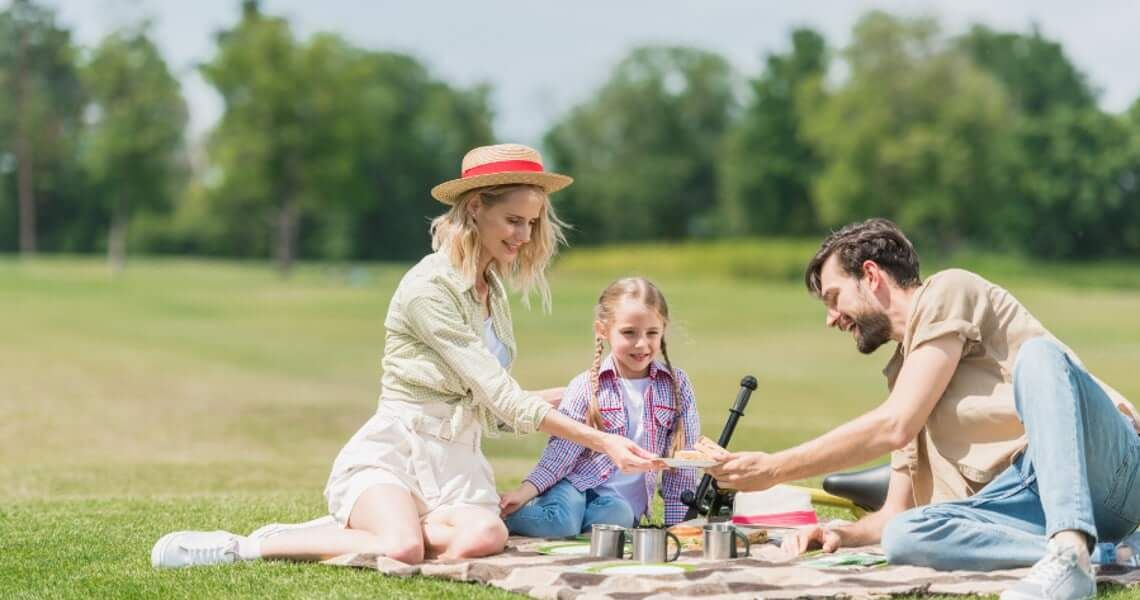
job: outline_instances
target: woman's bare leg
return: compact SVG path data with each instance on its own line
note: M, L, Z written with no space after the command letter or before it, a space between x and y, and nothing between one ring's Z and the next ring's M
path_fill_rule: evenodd
M369 553L382 555L410 564L422 562L424 555L424 537L416 504L409 491L399 486L379 483L362 493L352 509L347 528L324 527L279 533L261 542L261 557L267 559L283 559L307 561L323 560L347 553Z
M508 535L508 531L499 514L488 509L471 506L454 508L429 515L423 526L427 555L447 559L474 558L496 554L503 551Z

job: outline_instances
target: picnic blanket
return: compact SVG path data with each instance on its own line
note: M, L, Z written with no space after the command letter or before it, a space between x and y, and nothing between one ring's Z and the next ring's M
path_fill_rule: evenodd
M790 559L774 544L753 545L752 557L718 561L704 561L697 550L684 551L677 561L688 569L681 573L666 575L607 575L586 570L611 561L578 555L546 554L553 541L530 538L510 538L506 551L491 557L460 561L430 561L413 566L381 556L358 554L345 555L328 560L326 564L375 569L392 576L420 575L485 584L538 599L585 600L608 598L631 600L670 598L699 598L708 600L758 598L799 598L843 596L856 599L885 597L903 594L997 594L1027 573L1029 568L986 572L953 571L949 572L908 566L844 567L810 566L812 558ZM1125 572L1101 576L1097 579L1125 586L1140 586L1140 568ZM877 552L877 547L840 550L840 554Z

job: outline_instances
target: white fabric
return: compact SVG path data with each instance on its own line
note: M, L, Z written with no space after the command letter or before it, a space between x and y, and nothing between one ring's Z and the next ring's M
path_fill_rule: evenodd
M449 431L447 415L451 407L441 403L415 404L385 399L377 412L349 441L336 458L325 491L330 513L342 527L346 526L353 507L364 491L377 484L393 484L407 489L415 501L421 520L432 513L456 507L478 506L498 514L499 497L495 488L493 470L481 451L481 427L475 421L452 438L440 437L439 433Z
M649 378L628 379L620 377L627 420L627 437L642 447L646 446L644 421L645 407L645 396L652 382ZM610 493L620 496L630 504L634 515L640 515L646 512L648 505L648 496L645 473L624 473L616 472L601 488L600 493Z
M508 349L501 341L495 332L492 318L488 317L485 321L482 336L485 346L505 369L510 362L510 357Z

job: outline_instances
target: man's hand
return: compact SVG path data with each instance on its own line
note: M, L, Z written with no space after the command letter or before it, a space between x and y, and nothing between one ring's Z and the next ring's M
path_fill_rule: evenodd
M518 510L529 501L538 496L538 490L530 481L524 481L517 489L503 494L500 500L501 517L505 518Z
M706 471L713 476L721 487L736 489L742 491L761 491L781 482L775 480L774 468L775 464L771 455L761 452L730 453L726 460L720 464L710 467Z
M842 538L836 530L827 529L817 526L812 526L784 536L781 547L785 552L792 556L798 556L810 550L821 549L827 553L835 552L842 544Z

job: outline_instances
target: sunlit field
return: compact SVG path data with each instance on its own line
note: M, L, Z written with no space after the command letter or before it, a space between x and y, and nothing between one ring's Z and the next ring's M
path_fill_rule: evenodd
M406 265L303 265L290 280L282 280L265 264L151 259L135 260L121 277L112 280L102 262L93 259L43 258L32 261L0 260L0 529L0 589L5 597L436 597L499 598L511 595L483 587L416 579L390 579L374 573L309 565L270 563L158 572L149 567L149 548L161 534L174 529L228 529L244 533L269 520L302 520L322 514L324 477L338 449L376 407L387 300ZM689 373L697 389L704 433L718 435L743 375L753 374L760 382L730 447L771 451L810 438L876 405L886 394L880 369L890 356L886 347L870 357L857 354L849 335L825 329L822 306L808 296L798 278L813 244L795 241L669 248L642 247L572 253L559 261L552 274L556 305L550 315L515 304L515 325L522 354L513 371L525 387L561 386L591 362L591 306L601 289L617 275L641 274L653 277L664 291L675 319L667 333L672 359ZM1100 376L1132 398L1140 398L1140 317L1140 271L1135 264L1043 267L1010 259L967 257L963 261L1011 290ZM486 444L502 489L516 485L540 453L545 436L493 439Z

